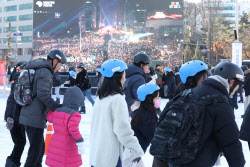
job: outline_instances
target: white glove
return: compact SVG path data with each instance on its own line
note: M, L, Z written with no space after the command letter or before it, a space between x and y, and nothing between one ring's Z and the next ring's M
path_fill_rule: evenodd
M83 142L80 142L75 144L78 146L78 154L83 155L84 153L84 147Z

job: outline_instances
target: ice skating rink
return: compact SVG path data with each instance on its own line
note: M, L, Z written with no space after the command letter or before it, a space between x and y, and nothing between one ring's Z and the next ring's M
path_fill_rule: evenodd
M13 148L13 143L9 132L5 126L7 124L2 120L4 120L4 116L6 105L7 97L0 97L0 167L4 167L6 161L6 157L10 155ZM92 114L92 109L93 109L91 104L87 99L86 102L86 108L87 114L82 115L82 118L80 126L80 131L85 141L84 143L85 147L84 155L82 155L82 159L83 163L82 167L89 167L89 155L90 139L90 130ZM244 107L243 103L239 103L239 109L235 111L235 118L239 128L240 128L242 121L241 115L242 115L244 111ZM249 151L247 142L241 141L243 146L244 155L246 160L246 167L250 167L250 153ZM147 152L142 158L146 167L152 167L153 157L149 154L148 150ZM27 141L23 155L21 159L22 167L24 164L27 156L29 145L28 138ZM223 156L221 159L221 167L228 167L228 165L225 158ZM162 99L161 109L163 109L168 100L164 99ZM43 161L43 166L46 167L45 162L46 156L44 156ZM46 136L46 131L45 129L44 136ZM93 100L97 97L93 96ZM63 97L61 97L61 102L63 99ZM105 153L105 150L103 150L103 153ZM201 166L202 167L202 163Z

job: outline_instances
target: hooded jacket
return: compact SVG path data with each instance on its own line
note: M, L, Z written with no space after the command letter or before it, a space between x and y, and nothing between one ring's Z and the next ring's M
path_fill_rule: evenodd
M33 94L35 98L33 100L31 104L27 106L23 106L21 112L19 120L20 124L27 126L38 128L45 128L46 126L46 118L48 110L49 109L54 110L59 107L59 104L52 99L51 94L51 90L53 83L53 69L51 64L48 60L44 59L35 59L37 60L32 60L26 63L26 69L35 69L35 76L33 82Z
M47 116L48 121L53 124L54 129L54 133L50 142L46 159L46 164L49 166L67 167L78 166L82 166L82 160L81 155L78 154L78 148L75 143L83 142L83 139L79 131L79 124L81 120L81 116L78 111L79 106L83 103L84 97L81 91L78 87L71 87L66 90L64 95L64 99L62 107L58 108L54 111L50 111Z
M142 85L150 81L151 79L151 77L145 74L145 73L142 68L139 67L133 64L129 64L131 65L128 65L128 69L126 71L126 80L123 86L127 88L125 93L126 101L128 105L129 111L131 106L137 99L138 101L137 93L137 89Z
M205 167L209 167L214 165L218 157L220 152L223 152L226 159L230 167L243 167L245 163L244 155L243 154L241 142L239 140L239 131L235 119L232 107L229 103L215 103L217 104L208 105L205 110L204 126L200 140L200 151L198 151L197 156L191 163L184 167L198 167L201 163ZM229 97L228 91L226 87L220 82L211 78L207 78L209 79L204 80L201 86L198 86L192 90L201 96L216 94Z

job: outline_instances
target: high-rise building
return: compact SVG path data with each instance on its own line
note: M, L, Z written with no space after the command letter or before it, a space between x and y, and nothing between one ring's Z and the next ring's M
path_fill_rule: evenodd
M117 11L117 27L119 28L123 28L125 24L126 18L126 5L127 1L125 0L120 0L119 6L118 7L119 9Z
M9 23L11 23L11 55L10 60L14 63L17 57L17 61L18 61L25 55L27 60L27 57L31 57L32 51L32 45L33 23L33 0L21 0L23 1L16 0L0 0L0 60L5 60L5 56L8 55L8 51L9 53L7 42L8 44L8 39L3 39L1 38L6 38L9 34ZM22 33L22 36L14 36L14 33Z
M84 6L85 14L85 30L87 31L91 31L95 29L95 27L94 20L96 19L95 16L96 6L94 0L85 0L85 5L84 3L85 7Z
M134 13L134 32L137 33L145 33L146 29L147 12L145 6L145 4L144 0L136 0L135 8Z

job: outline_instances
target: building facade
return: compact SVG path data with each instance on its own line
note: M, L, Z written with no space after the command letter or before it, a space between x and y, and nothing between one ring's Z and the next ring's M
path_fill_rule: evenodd
M26 60L30 58L32 54L32 50L33 28L33 0L21 0L23 1L15 0L0 0L0 60L5 61L6 55L8 55L9 51L8 46L8 39L4 39L2 38L7 38L9 34L9 23L11 23L11 51L9 59L10 59L13 65L16 61L22 61L22 58ZM15 37L14 34L17 33L22 33L22 36Z

